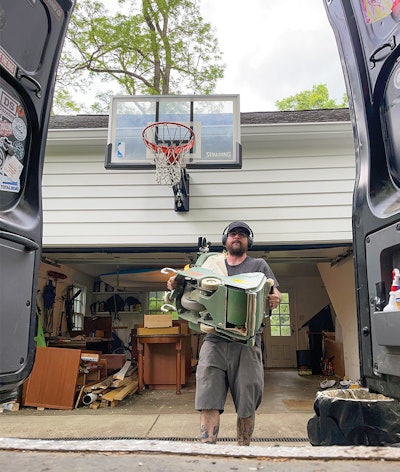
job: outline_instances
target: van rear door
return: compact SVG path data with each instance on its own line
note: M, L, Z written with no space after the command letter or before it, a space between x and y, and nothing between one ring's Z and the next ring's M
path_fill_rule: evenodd
M28 376L32 367L35 353L35 339L37 326L36 305L37 275L41 259L42 225L41 180L48 126L57 67L73 4L72 0L2 0L0 6L0 66L1 70L0 87L0 301L0 403L14 397L18 387Z
M383 0L379 2L370 2L366 0L324 0L327 13L336 37L346 83L355 144L356 174L353 202L353 229L361 371L363 383L372 390L400 399L400 311L382 311L388 301L393 269L400 268L400 42L400 0Z

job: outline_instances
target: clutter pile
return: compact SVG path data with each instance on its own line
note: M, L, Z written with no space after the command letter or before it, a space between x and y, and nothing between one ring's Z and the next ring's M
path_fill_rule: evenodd
M133 395L138 390L137 367L132 365L130 361L127 361L122 369L116 373L107 377L103 380L94 384L83 386L79 394L77 402L77 406L83 405L93 409L104 407L113 407L117 406L119 402L128 396Z
M320 388L324 390L336 387L337 383L339 384L338 388L343 389L352 389L361 388L360 383L356 381L353 381L349 379L345 376L342 380L338 381L334 379L327 379L323 380L320 384Z

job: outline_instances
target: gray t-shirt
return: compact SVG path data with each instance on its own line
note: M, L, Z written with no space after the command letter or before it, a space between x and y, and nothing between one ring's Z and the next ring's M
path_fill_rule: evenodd
M245 260L241 263L237 265L233 266L229 265L225 259L225 262L229 276L253 272L261 272L265 274L267 278L273 279L275 283L274 286L278 288L279 284L276 278L271 269L265 260L261 258L255 258L247 256ZM217 334L213 334L209 333L204 337L209 341L216 342L229 341L222 337ZM261 327L256 333L262 333L263 328Z
M267 278L271 278L275 281L275 286L278 288L279 284L274 275L271 269L265 260L261 258L255 258L247 256L245 260L241 263L237 265L233 266L229 265L225 259L225 262L229 276L253 272L261 272L265 274Z

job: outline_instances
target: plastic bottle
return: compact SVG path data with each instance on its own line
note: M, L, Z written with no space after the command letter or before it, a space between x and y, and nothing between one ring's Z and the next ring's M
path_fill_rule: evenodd
M395 292L395 297L396 301L397 311L400 311L400 289Z
M389 295L389 300L388 304L384 307L383 311L388 312L396 311L400 311L400 306L396 303L398 298L400 303L400 274L399 269L395 268L392 272L392 284L391 289Z

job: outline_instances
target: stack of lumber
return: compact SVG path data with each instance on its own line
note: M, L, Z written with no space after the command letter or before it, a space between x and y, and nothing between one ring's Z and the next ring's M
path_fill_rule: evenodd
M120 371L107 377L101 381L91 385L83 386L79 395L76 405L78 407L80 404L87 405L94 410L101 407L113 407L117 406L119 402L128 396L133 395L138 389L137 368L132 366L130 361L127 361Z

